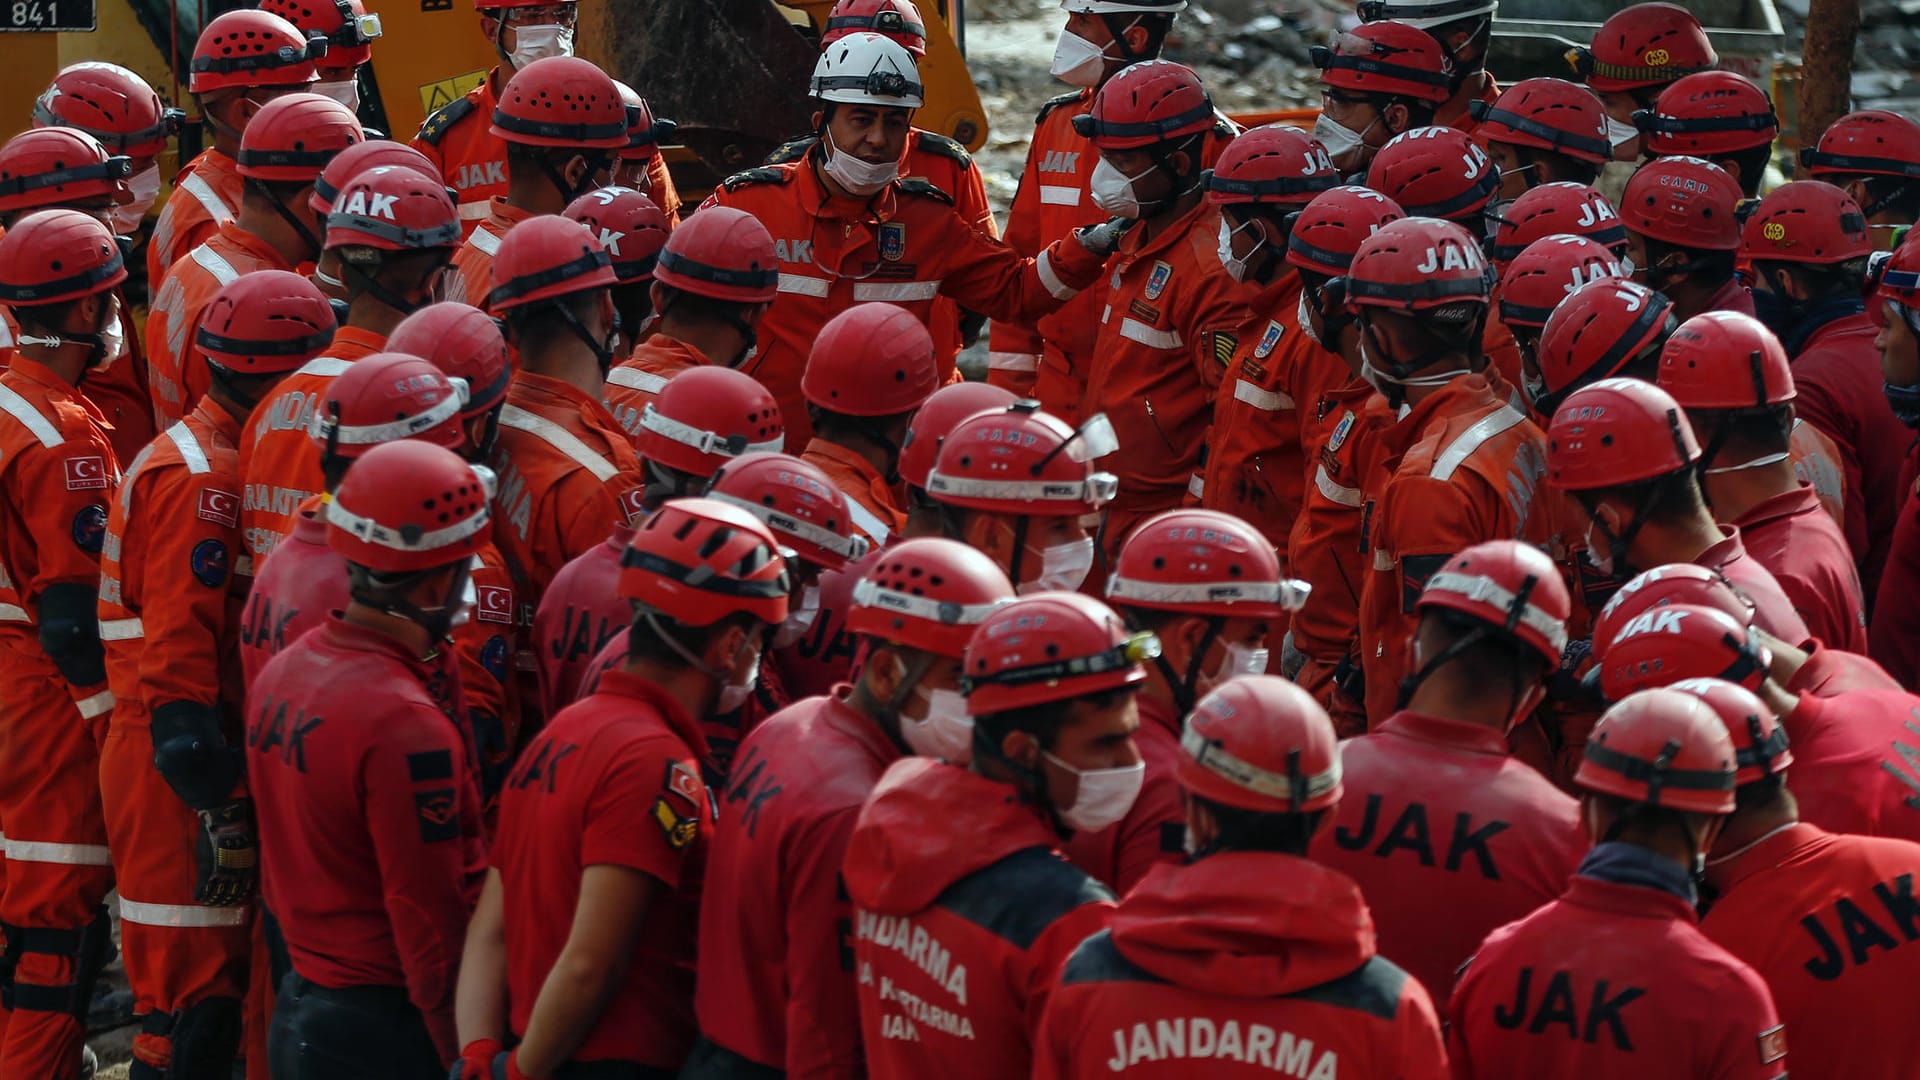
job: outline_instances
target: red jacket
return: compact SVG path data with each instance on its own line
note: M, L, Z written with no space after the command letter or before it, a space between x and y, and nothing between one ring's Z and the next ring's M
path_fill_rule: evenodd
M865 1076L853 957L845 950L854 913L840 884L841 867L857 815L888 766L902 756L901 748L871 719L847 705L848 686L840 686L832 696L806 698L767 719L741 745L725 798L730 811L714 830L701 909L699 983L696 1000L700 1031L707 1039L750 1060L797 1078L857 1078Z
M345 563L327 547L325 520L320 516L324 506L315 499L299 511L293 529L257 569L240 624L239 655L246 684L252 687L268 662L311 630L321 625L330 613L344 610L350 599Z
M1847 506L1845 478L1838 449L1825 433L1796 416L1792 424L1789 450L1796 477L1815 490L1823 508L1842 530L1851 551L1864 545L1865 530L1864 513L1859 518L1857 536L1854 522ZM1910 490L1903 474L1902 491Z
M696 723L673 698L647 680L618 671L608 673L594 694L560 712L528 746L506 782L494 863L502 878L511 1029L524 1036L538 996L572 931L583 872L591 865L614 865L645 873L660 884L642 921L624 979L604 1004L571 1061L615 1060L671 1070L681 1065L693 1043L694 943L702 865L718 810L701 776L705 746Z
M793 700L779 680L777 669L763 657L757 684L744 705L730 713L702 717L699 724L706 745L702 763L710 772L709 780L724 781L729 774L738 746L761 722L789 705ZM576 692L576 700L594 693L602 677L625 664L628 650L628 627L622 626L606 643L582 672Z
M1920 1027L1911 1023L1903 1005L1920 979L1920 946L1909 948L1915 923L1914 879L1920 872L1920 845L1896 840L1832 834L1808 824L1798 824L1763 839L1709 870L1721 893L1700 925L1705 935L1751 966L1767 981L1781 1016L1791 1033L1798 1077L1862 1080L1907 1080L1920 1056Z
M1870 653L1901 685L1911 688L1920 687L1920 604L1914 603L1913 598L1920 595L1920 500L1909 494L1903 498L1877 594L1870 629Z
M1774 636L1790 643L1804 642L1812 635L1777 580L1762 563L1749 555L1739 528L1723 524L1719 526L1723 539L1694 557L1693 563L1719 571L1754 604L1754 623Z
M258 814L264 900L280 926L295 971L324 987L405 986L445 1060L457 1052L452 1013L454 985L466 925L486 867L479 792L462 733L427 688L445 673L415 657L398 640L333 617L265 667L247 695L247 770Z
M1787 1076L1785 1037L1766 986L1759 974L1699 932L1682 868L1624 843L1596 846L1562 897L1490 934L1456 985L1449 1008L1449 1050L1457 1079L1538 1077L1560 1080L1781 1080Z
M1729 311L1750 316L1754 315L1755 310L1748 286L1736 276L1732 278L1708 300L1702 311Z
M1842 650L1865 653L1867 646L1866 617L1859 576L1839 526L1826 514L1813 487L1801 486L1755 505L1733 523L1740 531L1742 542L1752 559L1769 570L1812 635Z
M1079 943L1108 922L1113 894L1060 857L1055 830L1011 788L964 769L923 758L907 758L889 767L855 824L844 867L845 882L853 902L859 1007L869 1073L876 1080L920 1080L935 1076L964 1076L978 1080L1025 1080L1033 1066L1032 1037L1061 964Z
M1192 864L1159 866L1116 908L1109 929L1092 935L1070 956L1049 1002L1036 1046L1035 1080L1103 1077L1122 1072L1141 1078L1316 1076L1372 1080L1443 1080L1449 1074L1437 1016L1428 994L1408 973L1376 953L1371 919L1356 884L1338 872L1287 854L1227 852L1208 856Z
M1802 819L1832 831L1920 840L1920 697L1902 691L1859 690L1824 698L1802 693L1797 706L1782 718L1793 754L1792 789L1799 802Z
M588 665L614 635L625 629L632 619L632 604L616 593L621 560L632 535L632 528L618 524L606 540L566 563L551 581L533 616L532 646L537 666L543 716L552 716L581 696L582 678Z
M1832 697L1842 693L1858 690L1901 690L1901 686L1885 669L1868 657L1855 653L1830 648L1814 638L1800 646L1809 652L1809 658L1783 687L1790 693L1799 694L1804 692L1816 697Z
M1577 802L1536 770L1509 756L1506 737L1492 728L1404 711L1395 713L1373 733L1345 741L1341 747L1345 789L1333 828L1319 833L1310 849L1313 860L1353 878L1364 894L1378 930L1381 954L1401 965L1434 994L1446 995L1458 970L1488 932L1560 896L1588 847Z
M878 560L881 553L876 549L861 561L837 571L823 571L819 577L820 609L811 627L793 646L768 651L783 688L795 700L829 693L836 684L851 681L861 659L858 639L845 628L855 585Z
M1064 850L1071 863L1124 897L1159 863L1184 861L1185 805L1176 773L1183 717L1176 714L1169 703L1144 693L1137 696L1140 725L1132 735L1147 768L1142 788L1124 819L1096 833L1076 832L1065 842Z

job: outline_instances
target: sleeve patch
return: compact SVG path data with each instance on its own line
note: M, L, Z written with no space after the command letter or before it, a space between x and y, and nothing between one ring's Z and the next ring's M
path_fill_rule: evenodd
M512 624L513 596L511 588L503 586L484 586L476 586L476 615L479 621L506 624Z
M225 543L219 540L209 538L201 541L192 548L189 557L190 570L194 578L203 585L210 588L218 588L226 583L230 568L230 554Z
M495 680L504 686L506 681L508 649L506 639L498 634L490 637L480 651L478 662Z
M239 519L240 499L236 493L210 488L201 490L198 501L197 518L229 528L237 528Z
M684 803L685 809L697 815L704 788L702 781L694 772L678 762L669 761L663 783L665 794L670 795Z
M1784 1025L1777 1025L1758 1035L1758 1045L1761 1063L1768 1064L1784 1059L1788 1053Z
M1451 557L1450 553L1429 555L1405 555L1399 559L1403 591L1403 613L1412 615L1416 610L1418 600L1429 578L1444 567Z
M1210 333L1212 348L1212 354L1215 360L1224 367L1230 366L1237 348L1237 337L1230 333L1219 331Z
M668 796L664 794L656 799L653 809L653 817L662 829L668 844L675 851L683 850L696 839L698 828L698 815L681 815L670 805Z
M457 819L455 790L451 788L442 788L429 791L415 793L414 798L421 842L429 844L459 839L460 831Z
M418 752L407 755L409 779L414 782L451 779L454 775L451 751L439 750Z
M108 476L103 457L99 455L81 455L64 459L66 489L70 491L93 490L105 490L108 485Z
M71 524L72 540L82 552L98 555L103 549L107 526L107 513L104 507L98 504L90 504L78 510Z

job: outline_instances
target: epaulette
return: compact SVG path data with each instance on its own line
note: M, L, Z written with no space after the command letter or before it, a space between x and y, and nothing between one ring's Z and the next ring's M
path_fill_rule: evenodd
M939 134L922 130L919 136L919 144L921 148L939 156L947 157L959 163L963 168L970 167L972 160L971 155L964 145L953 139Z
M474 102L471 98L463 96L450 102L430 115L420 127L418 138L436 147L449 128L472 113L476 107Z
M818 142L818 136L809 134L791 139L779 145L764 159L763 164L769 166L789 163L800 160Z
M955 205L955 198L924 178L904 178L898 181L900 191L910 194L929 197L949 206Z
M727 178L721 183L725 191L732 192L742 187L755 184L784 183L788 182L792 174L789 170L773 167L760 167L739 172Z
M1232 139L1242 133L1242 129L1230 119L1216 110L1212 131L1215 136L1225 139Z
M1081 102L1082 94L1076 91L1058 96L1048 100L1042 107L1036 117L1036 124L1043 122L1050 113L1060 107Z

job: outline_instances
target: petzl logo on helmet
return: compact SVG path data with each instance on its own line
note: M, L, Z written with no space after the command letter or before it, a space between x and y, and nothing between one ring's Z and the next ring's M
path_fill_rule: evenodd
M884 261L895 262L900 260L906 255L906 224L898 222L881 224L878 243L880 256Z
M1158 299L1169 282L1173 270L1169 263L1162 261L1157 261L1154 266L1144 289L1144 298L1150 301Z

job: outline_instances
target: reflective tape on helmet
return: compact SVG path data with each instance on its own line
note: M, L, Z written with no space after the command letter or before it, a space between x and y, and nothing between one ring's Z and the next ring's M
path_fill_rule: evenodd
M698 453L734 457L757 451L782 451L785 437L763 442L753 442L743 435L723 436L717 433L701 429L661 414L651 402L644 406L640 426L642 430L651 432L669 440L692 448Z
M994 611L1012 601L1010 597L999 598L987 603L970 605L947 601L940 601L884 588L871 579L862 579L856 583L852 595L853 603L857 606L882 610L896 614L918 618L946 625L979 625Z
M411 542L402 535L403 530L388 527L370 518L357 515L336 499L327 503L326 516L328 524L342 529L361 541L392 550L407 552L429 552L459 544L488 527L490 514L485 504L470 518L437 530L415 532L410 528L404 531L412 534Z
M1144 603L1201 604L1248 602L1277 604L1289 611L1298 610L1304 603L1312 588L1311 584L1297 579L1282 579L1274 582L1236 581L1190 583L1163 583L1113 576L1107 582L1107 598L1118 601L1132 600Z
M719 492L709 492L705 497L734 505L750 512L767 524L773 532L794 537L845 559L850 562L863 558L870 548L866 537L856 534L843 537L833 531L754 501Z
M1117 491L1117 477L1110 473L1093 473L1082 482L993 480L947 476L936 471L929 475L927 490L936 496L943 495L966 498L1003 499L1037 502L1069 502L1099 506L1111 501Z
M350 425L338 424L316 411L309 424L309 437L324 443L329 439L341 445L372 446L405 439L431 429L456 416L464 409L468 399L466 379L454 376L444 376L455 392L418 415L372 425Z
M1429 576L1423 591L1449 593L1508 612L1508 631L1522 625L1541 635L1558 651L1565 649L1568 639L1564 624L1550 616L1532 603L1521 605L1516 615L1517 595L1488 576L1442 571Z
M1293 805L1302 805L1334 790L1342 781L1342 767L1339 755L1334 755L1327 770L1313 775L1285 775L1260 768L1228 752L1218 741L1209 739L1189 726L1181 735L1180 748L1200 767L1245 790Z

